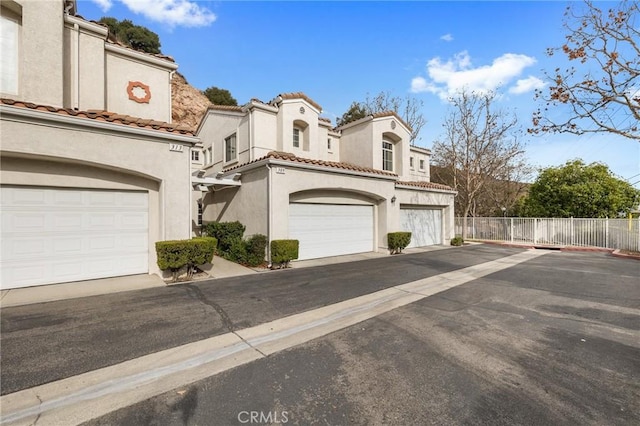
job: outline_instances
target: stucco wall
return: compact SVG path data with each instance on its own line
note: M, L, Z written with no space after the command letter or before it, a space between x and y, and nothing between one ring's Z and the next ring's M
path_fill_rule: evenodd
M430 181L429 168L429 155L419 151L415 150L410 150L409 156L414 158L414 168L409 167L407 176L401 180L418 181ZM424 160L424 167L422 170L420 167L420 160Z
M319 135L318 120L319 112L305 101L299 100L289 100L281 102L278 113L278 121L279 131L282 141L282 151L293 153L298 156L306 158L322 158L319 153ZM293 147L293 128L296 121L305 123L306 127L301 138L299 147ZM304 108L304 112L301 112L301 108Z
M389 180L322 171L284 167L284 173L273 173L272 211L274 216L273 221L271 239L289 238L289 232L288 223L290 195L298 193L302 191L317 190L336 192L343 196L351 191L356 198L356 204L361 204L362 195L368 197L374 207L374 213L377 226L374 240L379 248L386 248L386 236L388 224L387 209L394 192L394 182Z
M16 0L12 3L21 6L21 24L19 38L19 48L18 93L3 94L10 98L48 105L62 106L63 102L63 1L53 1ZM3 0L2 4L3 10L7 6Z
M364 167L372 168L374 166L372 136L372 128L368 125L361 125L347 128L342 131L342 135L340 141L340 160L346 162Z
M167 239L181 239L190 237L190 171L189 150L186 145L182 153L169 151L169 142L150 137L125 134L118 131L118 125L112 125L113 130L104 130L81 128L84 119L75 119L76 126L37 120L28 121L3 115L1 124L3 136L1 182L5 184L112 189L140 189L149 191L149 273L158 272L154 247L155 241ZM52 113L42 113L41 118Z
M123 52L132 53L123 48L118 47L116 51L106 51L106 106L107 110L144 118L152 118L159 121L171 122L171 97L170 70L143 62L122 54ZM129 99L127 88L130 82L141 82L149 87L151 95L148 103L140 103Z
M205 207L203 217L204 222L218 221L223 222L238 220L246 226L245 235L249 236L258 233L268 236L268 217L267 213L268 199L268 171L266 166L254 169L242 173L242 186L238 188L230 188L204 194Z
M198 133L205 150L212 146L213 150L213 163L209 164L208 174L215 173L221 170L227 165L232 165L224 162L225 148L224 144L226 138L236 133L236 138L238 149L238 160L232 163L243 163L249 161L248 140L248 130L247 119L240 113L228 112L215 110L207 112L199 129ZM239 131L241 125L247 130Z

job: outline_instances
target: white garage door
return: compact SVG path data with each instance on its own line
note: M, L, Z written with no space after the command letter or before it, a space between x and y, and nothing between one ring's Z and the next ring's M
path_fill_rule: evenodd
M401 227L403 231L408 231L412 232L411 242L408 247L419 247L439 244L443 244L442 237L442 209L415 209L401 208L400 215Z
M358 205L315 204L293 203L290 205L289 222L289 238L299 240L299 260L374 251L374 229L373 206Z
M1 240L2 249L0 253L1 285L3 289L144 273L148 272L148 194L143 192L105 191L72 189L17 187L1 187Z

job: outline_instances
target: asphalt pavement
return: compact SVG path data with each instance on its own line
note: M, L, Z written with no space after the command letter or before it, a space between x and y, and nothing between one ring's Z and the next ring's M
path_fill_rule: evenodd
M152 424L165 425L270 424L626 424L639 423L640 295L640 262L595 254L553 252L382 314L330 334L165 393L91 421L89 425ZM486 246L469 246L463 248L397 256L311 268L278 271L250 276L4 309L1 317L2 393L7 394L163 350L244 329L424 279L454 276L459 269L502 259L523 250Z

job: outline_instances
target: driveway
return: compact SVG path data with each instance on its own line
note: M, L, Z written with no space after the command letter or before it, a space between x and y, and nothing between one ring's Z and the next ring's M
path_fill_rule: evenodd
M243 424L275 422L298 424L637 424L640 420L640 366L640 309L639 262L594 254L551 252L347 327L327 335L143 401L87 423L94 425L121 424ZM136 292L124 300L120 294L68 304L57 303L3 310L2 324L3 392L7 383L16 390L90 370L189 341L247 327L429 277L437 278L457 273L461 268L501 259L521 250L476 246L304 270L291 270L253 276L257 281L229 280L188 287ZM104 357L81 356L76 349L91 350L104 350ZM104 342L95 336L116 327L112 342ZM71 346L65 355L56 356L56 349Z

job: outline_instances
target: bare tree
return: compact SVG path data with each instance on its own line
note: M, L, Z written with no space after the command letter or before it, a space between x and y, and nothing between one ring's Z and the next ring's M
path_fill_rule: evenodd
M410 142L413 145L422 128L427 123L422 113L422 109L425 103L421 100L407 95L406 97L392 96L390 92L383 92L371 98L367 95L364 105L369 114L373 114L379 112L394 111L408 124L412 131Z
M547 76L551 83L548 90L538 90L535 97L544 105L534 113L531 133L557 132L581 135L587 133L613 133L640 142L640 26L639 17L640 7L637 2L624 0L614 8L602 12L591 0L586 0L583 9L578 10L577 6L570 6L565 13L564 26L567 31L566 42L562 47L547 49L549 57L560 51L575 65L565 70L557 69ZM550 108L565 107L568 113L563 119L556 120Z
M450 177L450 183L458 193L458 204L461 210L456 213L463 217L463 238L467 237L467 219L483 191L489 183L499 180L508 180L517 170L526 166L524 162L524 148L518 138L517 118L499 110L494 111L494 103L497 96L495 92L479 93L463 90L450 100L451 107L444 121L445 135L434 143L432 148L434 164L444 169Z

